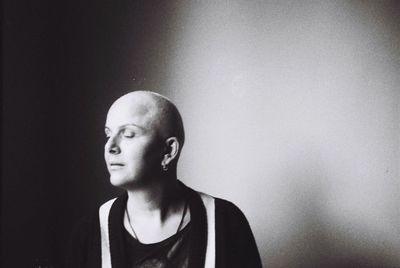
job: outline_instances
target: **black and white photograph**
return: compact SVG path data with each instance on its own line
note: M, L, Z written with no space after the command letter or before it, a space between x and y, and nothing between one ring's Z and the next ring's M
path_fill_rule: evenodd
M400 268L400 0L193 0L49 1L5 0L2 4L2 122L0 266L4 268L352 268Z

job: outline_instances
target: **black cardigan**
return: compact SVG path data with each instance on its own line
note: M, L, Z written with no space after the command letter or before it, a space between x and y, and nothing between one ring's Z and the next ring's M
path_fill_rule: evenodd
M243 213L232 203L223 199L215 198L215 234L216 246L215 267L220 268L232 268L236 267L257 268L262 267L260 258L253 234L247 221ZM67 252L66 263L66 268L101 268L101 247L100 228L98 212L82 220L76 227L72 234ZM189 258L189 268L204 268L205 256L207 244L207 219L206 210L200 197L197 192L185 186L187 196L191 215L191 224ZM109 216L109 235L111 259L113 268L127 268L126 264L127 258L125 255L123 235L123 216L127 198L127 194L125 193L116 199L111 208Z

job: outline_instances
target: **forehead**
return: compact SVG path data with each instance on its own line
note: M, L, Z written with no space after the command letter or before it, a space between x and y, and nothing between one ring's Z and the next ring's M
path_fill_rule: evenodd
M134 124L144 128L150 128L156 116L157 108L154 103L149 98L137 96L134 98L122 98L117 100L110 108L107 115L106 123L106 127L115 128L127 124Z

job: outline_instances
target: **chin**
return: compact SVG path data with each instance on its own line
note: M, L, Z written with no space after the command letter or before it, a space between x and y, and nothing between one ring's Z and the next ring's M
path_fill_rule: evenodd
M114 186L120 188L125 189L125 190L139 185L141 181L136 178L128 178L124 176L119 176L115 174L110 176L110 183Z
M132 180L127 178L123 176L119 176L115 174L111 175L110 176L110 182L113 186L118 187L124 188L125 185L128 185L132 183Z

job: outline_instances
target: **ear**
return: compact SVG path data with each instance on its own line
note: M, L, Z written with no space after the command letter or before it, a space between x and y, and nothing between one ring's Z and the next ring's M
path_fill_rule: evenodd
M180 145L178 139L175 137L169 137L165 142L165 153L163 158L163 162L165 165L169 165L174 159L177 159L179 153Z

